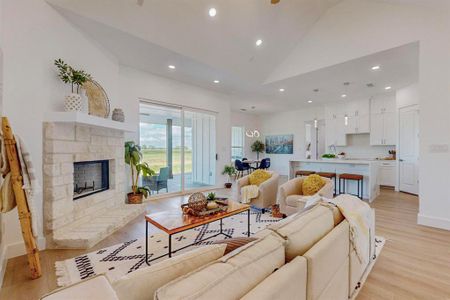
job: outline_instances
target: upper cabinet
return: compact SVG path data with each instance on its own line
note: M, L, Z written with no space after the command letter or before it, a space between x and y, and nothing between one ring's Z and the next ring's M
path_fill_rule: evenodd
M396 105L395 98L372 99L371 102L370 132L370 145L396 145Z
M347 144L345 123L344 112L342 109L337 106L327 106L326 109L326 121L325 119L326 125L326 145L328 149L331 145L337 146L346 146Z
M396 105L395 98L393 97L382 97L384 98L379 98L373 99L369 102L371 102L370 107L370 113L372 114L385 113L391 112L389 113L395 113L396 111Z
M362 101L356 101L350 102L345 105L346 109L345 116L346 120L345 124L345 130L346 134L370 133L370 100L364 100Z

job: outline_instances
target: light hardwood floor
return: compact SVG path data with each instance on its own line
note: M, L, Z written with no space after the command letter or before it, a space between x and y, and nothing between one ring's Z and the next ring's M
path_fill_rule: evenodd
M359 295L357 300L366 299L374 300L385 299L450 299L450 231L434 229L417 225L418 198L413 196L388 190L383 190L380 196L374 201L372 206L376 209L376 226L377 234L385 237L387 242L377 262ZM8 263L2 289L0 293L0 299L37 299L43 294L56 288L56 281L54 265L55 261L61 260L143 236L145 228L142 215L91 249L87 250L46 250L41 252L43 276L35 281L29 279L26 257L22 256L12 259ZM150 202L147 209L152 212L176 208L183 202L183 197L175 197ZM217 195L230 195L230 190L217 190Z

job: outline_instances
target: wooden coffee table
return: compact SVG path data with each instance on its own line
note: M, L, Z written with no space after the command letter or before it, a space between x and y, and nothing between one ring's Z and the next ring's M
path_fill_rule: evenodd
M228 204L228 207L226 211L203 217L198 217L190 215L186 215L182 213L181 208L176 210L162 212L145 215L146 231L146 245L145 249L146 259L146 263L150 266L150 262L165 256L171 257L173 253L194 245L222 234L223 235L230 238L233 237L223 232L223 226L222 219L247 211L247 217L248 227L247 236L250 236L250 205L242 204L232 200L227 200ZM220 224L220 232L216 234L203 239L178 249L172 251L172 235L210 223L214 222L219 220ZM148 228L149 222L169 235L168 248L168 253L152 259L148 261Z

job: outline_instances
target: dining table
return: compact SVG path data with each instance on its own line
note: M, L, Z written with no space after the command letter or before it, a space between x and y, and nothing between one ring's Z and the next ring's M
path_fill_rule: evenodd
M261 161L262 160L247 160L249 159L241 161L246 164L251 165L249 166L253 169L258 169L259 165Z

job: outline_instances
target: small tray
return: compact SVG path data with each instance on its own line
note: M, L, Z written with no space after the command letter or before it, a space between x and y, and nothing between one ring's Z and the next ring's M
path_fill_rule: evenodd
M206 216L217 213L222 212L227 210L228 206L227 202L226 204L226 198L222 198L225 199L225 200L219 200L219 198L217 198L216 202L219 206L217 208L209 210L207 209L205 209L199 212L194 211L193 213L189 213L195 216ZM188 207L188 204L182 204L181 207L182 211L184 207Z

